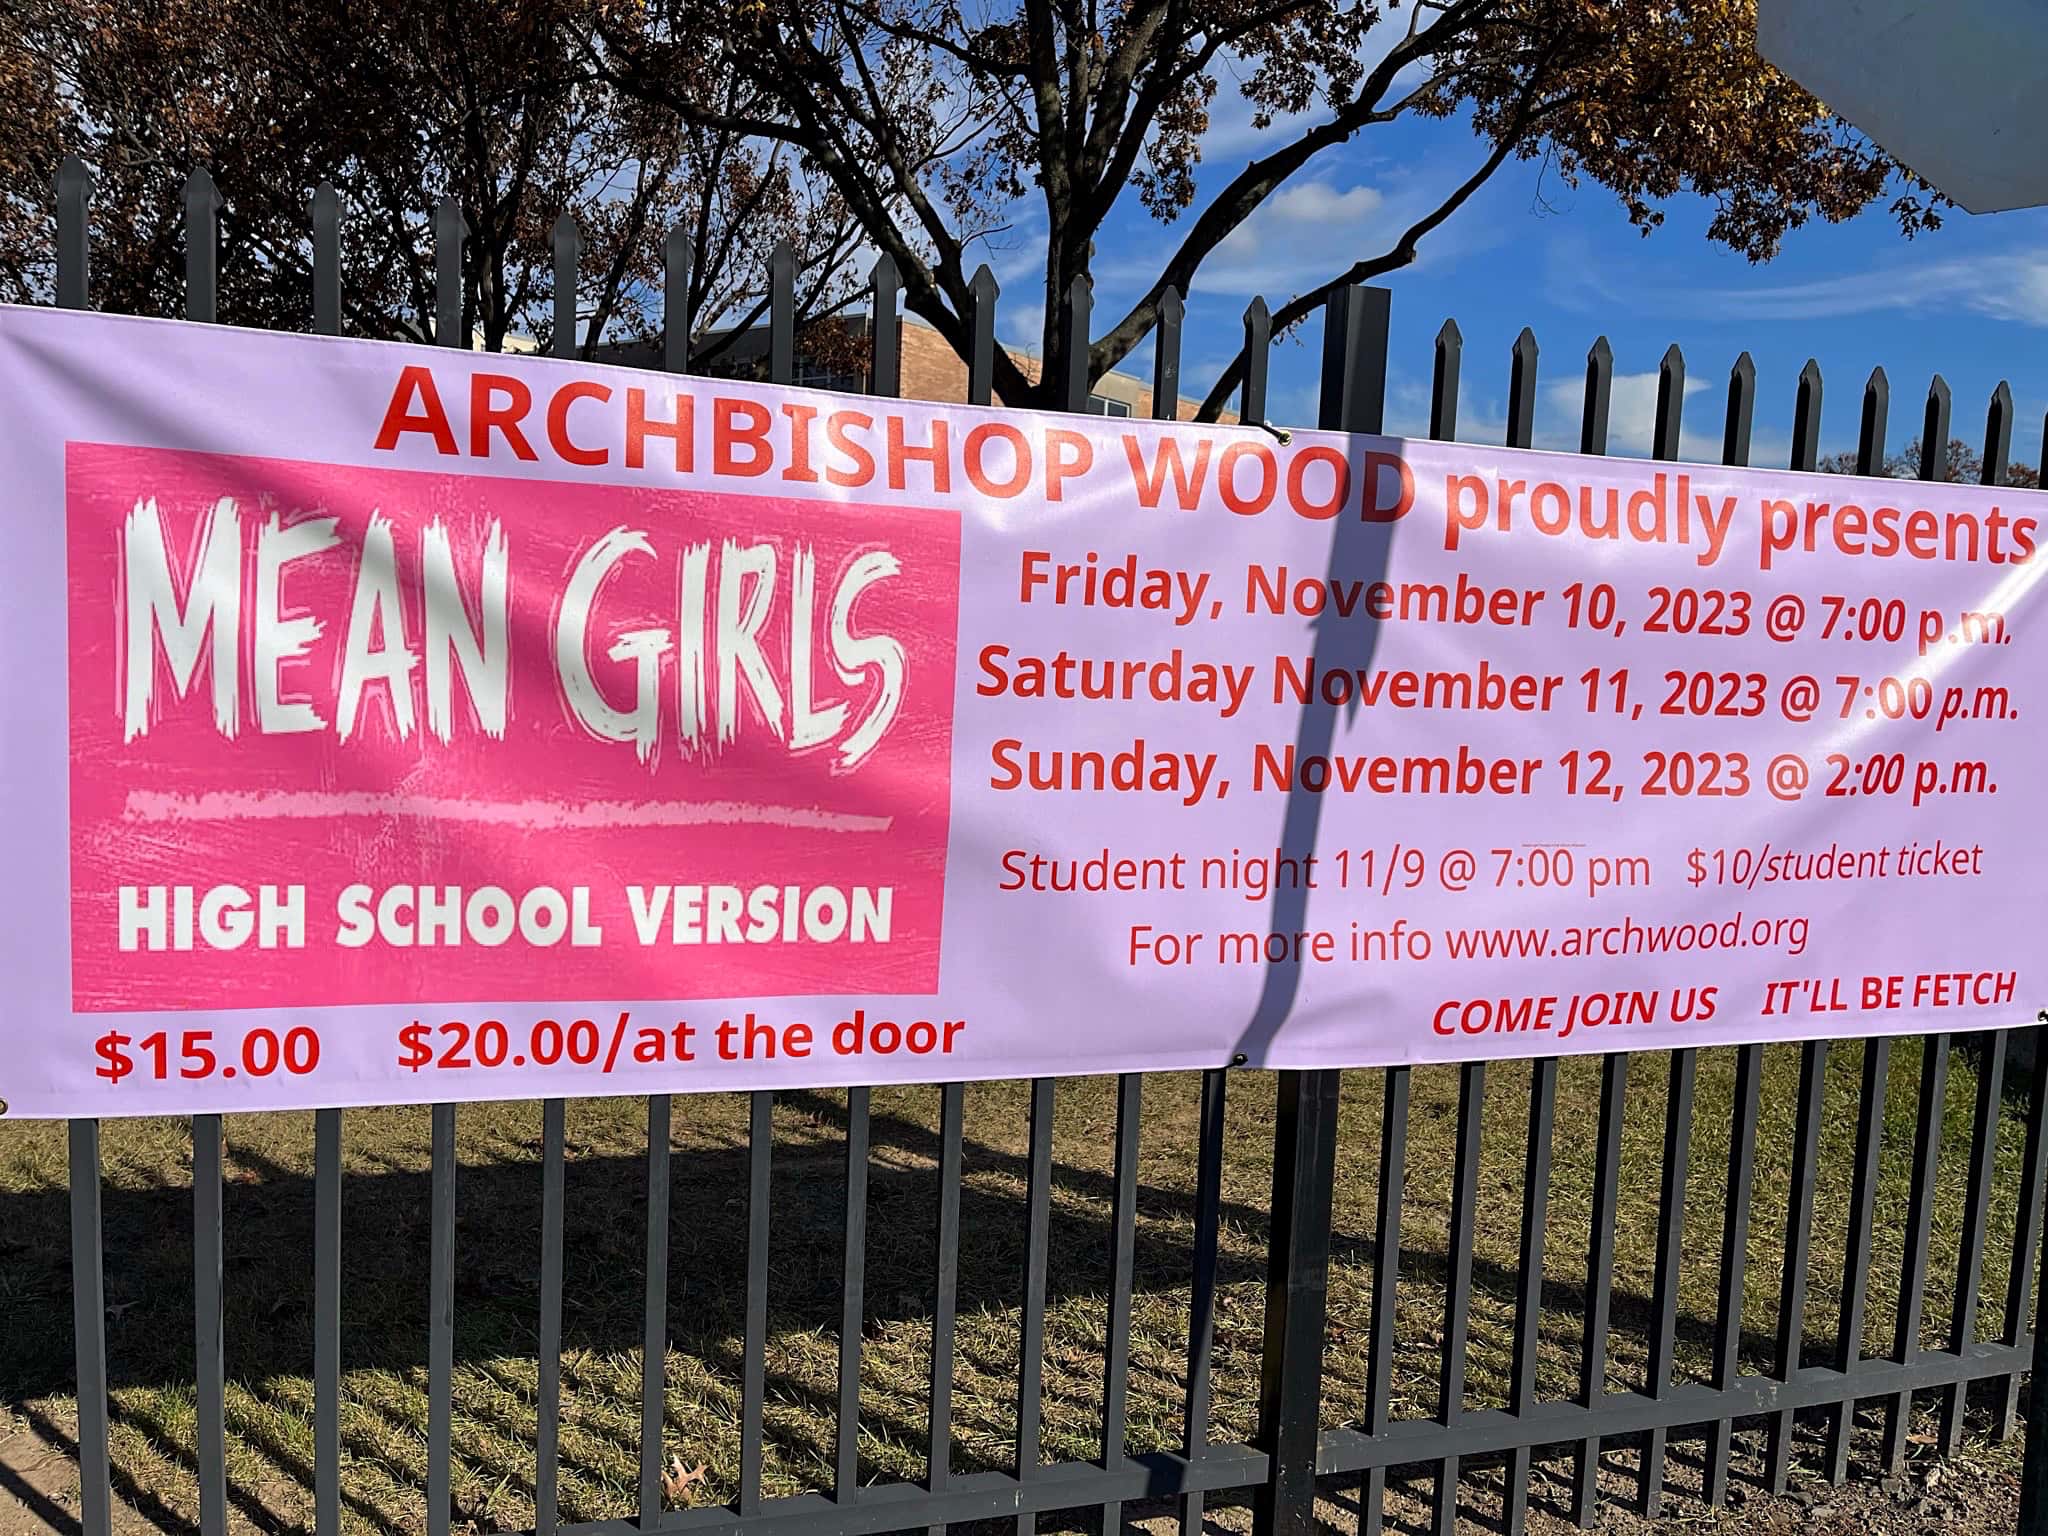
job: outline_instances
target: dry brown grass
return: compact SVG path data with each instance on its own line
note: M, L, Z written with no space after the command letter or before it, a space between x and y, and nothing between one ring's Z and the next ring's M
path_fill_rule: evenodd
M345 1147L343 1486L348 1521L362 1531L417 1531L425 1517L428 1114L423 1109L351 1111ZM229 1120L226 1254L229 1478L237 1520L266 1531L311 1528L311 1116L281 1113ZM525 1529L533 1520L540 1130L537 1104L482 1104L460 1111L455 1488L458 1516L481 1529ZM106 1124L106 1260L117 1487L142 1515L175 1529L196 1518L188 1124L144 1119ZM642 1101L598 1099L569 1105L561 1504L565 1521L627 1515L636 1499L644 1226ZM745 1213L745 1100L708 1095L676 1101L666 1448L705 1476L688 1493L700 1504L732 1497L738 1461ZM770 1495L830 1486L844 1186L841 1094L801 1092L777 1100L765 1476ZM861 1432L864 1479L922 1477L930 1364L937 1092L876 1091ZM1013 1458L1026 1137L1024 1084L986 1084L968 1089L952 1464L957 1471L1009 1467ZM1089 1078L1058 1086L1045 1375L1047 1459L1099 1455L1114 1108L1112 1084ZM0 1400L58 1443L74 1421L63 1127L0 1125ZM1127 1444L1134 1451L1180 1443L1192 1228L1197 1079L1158 1074L1145 1082ZM1255 1419L1275 1090L1271 1076L1247 1073L1231 1080L1215 1365L1215 1436L1249 1439ZM1406 1418L1437 1411L1457 1072L1415 1071L1393 1412ZM1490 1072L1477 1233L1468 1402L1502 1402L1510 1357L1529 1071L1511 1064ZM1342 1113L1324 1415L1332 1425L1356 1415L1364 1376L1380 1113L1380 1074L1349 1074ZM1539 1372L1544 1396L1574 1392L1579 1361L1599 1065L1586 1059L1562 1067ZM1610 1381L1643 1381L1661 1157L1666 1057L1635 1059L1623 1151ZM1703 1376L1714 1311L1733 1051L1701 1053L1681 1294L1680 1375ZM1770 1366L1787 1208L1796 1047L1768 1049L1745 1323L1748 1364ZM1829 1069L1806 1336L1815 1357L1831 1348L1839 1304L1860 1047L1836 1047ZM1893 1054L1866 1349L1890 1348L1920 1052L1903 1042ZM1923 1339L1945 1342L1954 1291L1974 1084L1970 1060L1958 1053L1951 1074ZM2001 1121L1980 1331L2001 1329L2022 1141L2016 1101Z

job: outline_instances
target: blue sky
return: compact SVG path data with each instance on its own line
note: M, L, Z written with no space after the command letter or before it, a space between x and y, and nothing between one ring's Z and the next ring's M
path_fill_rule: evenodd
M1455 317L1466 339L1459 436L1499 442L1505 421L1509 347L1526 324L1541 344L1537 445L1576 448L1585 351L1604 332L1615 350L1614 451L1647 452L1658 359L1676 341L1688 362L1685 457L1717 460L1728 369L1746 347L1760 376L1752 462L1765 467L1786 463L1797 375L1809 356L1823 369L1822 453L1854 447L1864 380L1881 363L1893 388L1888 439L1894 452L1918 433L1927 381L1938 369L1954 390L1953 434L1980 443L1990 391L2007 378L2019 407L2013 458L2037 462L2048 390L2048 208L1980 217L1950 209L1942 230L1905 241L1881 206L1844 225L1811 224L1788 237L1777 259L1760 267L1704 238L1710 209L1686 195L1666 206L1666 224L1646 238L1631 227L1611 192L1589 181L1573 191L1533 162L1511 164L1422 246L1417 264L1382 281L1394 292L1388 430L1416 434L1425 429L1433 339L1445 317ZM1236 346L1244 304L1261 291L1276 308L1287 297L1385 245L1479 161L1484 148L1461 123L1413 121L1372 130L1316 161L1213 257L1189 298L1183 389L1199 394ZM1132 300L1179 238L1127 197L1097 243L1097 326ZM1035 342L1043 249L1026 205L1007 249L990 255L1005 289L1003 339ZM1269 415L1286 424L1313 424L1321 322L1315 318L1273 352ZM1258 150L1258 136L1227 80L1217 102L1200 185L1211 190ZM1149 373L1149 343L1125 367Z

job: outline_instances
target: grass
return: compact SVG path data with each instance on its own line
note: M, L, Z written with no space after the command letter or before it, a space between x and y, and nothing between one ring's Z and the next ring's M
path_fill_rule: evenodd
M416 1531L425 1512L428 1114L422 1108L351 1111L345 1139L342 1479L346 1521L362 1531ZM229 1495L239 1518L258 1530L311 1529L311 1115L278 1113L229 1119L226 1241ZM457 1516L484 1530L532 1525L540 1184L538 1104L486 1104L460 1111L454 1452ZM145 1517L174 1528L196 1521L188 1124L139 1119L104 1127L106 1273L116 1487ZM644 1229L642 1100L597 1100L569 1105L561 1504L565 1521L628 1515L636 1504ZM666 1450L693 1474L685 1502L720 1503L736 1493L745 1233L745 1100L721 1095L676 1100ZM770 1496L831 1485L844 1177L842 1094L799 1092L777 1099L764 1476ZM922 1478L930 1366L937 1092L876 1091L862 1394L862 1477ZM1025 1085L968 1088L952 1458L956 1472L1013 1462L1026 1141ZM1089 1078L1058 1086L1043 1437L1048 1460L1097 1456L1109 1262L1114 1085ZM0 1401L61 1442L75 1425L63 1127L0 1124ZM1127 1439L1132 1451L1179 1444L1192 1235L1197 1079L1160 1074L1145 1081ZM1231 1079L1216 1329L1214 1436L1250 1439L1256 1416L1275 1080L1248 1073ZM1457 1091L1456 1069L1415 1069L1392 1413L1403 1418L1437 1412ZM1504 1402L1512 1346L1529 1070L1509 1063L1490 1069L1477 1217L1467 1403ZM1354 1420L1365 1380L1381 1075L1358 1072L1344 1083L1323 1413L1330 1425ZM1542 1395L1571 1396L1579 1373L1599 1062L1562 1064L1539 1363ZM1667 1057L1634 1057L1622 1153L1609 1383L1641 1386L1648 1345ZM1714 1315L1735 1053L1701 1052L1680 1291L1679 1377L1704 1379ZM1744 1320L1746 1365L1771 1367L1787 1216L1798 1048L1767 1048ZM1807 1357L1831 1358L1838 1321L1862 1047L1842 1044L1830 1053L1806 1319ZM1901 1041L1892 1057L1864 1349L1890 1352L1922 1052ZM1970 1056L1952 1056L1922 1342L1946 1344L1954 1301L1976 1077ZM2024 1131L2016 1101L2000 1118L1979 1334L2002 1332Z

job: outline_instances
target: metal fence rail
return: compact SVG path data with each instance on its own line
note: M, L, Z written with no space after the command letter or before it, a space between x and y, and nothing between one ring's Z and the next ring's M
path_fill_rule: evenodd
M1487 1064L1461 1069L1438 1414L1396 1419L1391 1407L1412 1072L1385 1069L1366 1372L1351 1425L1322 1427L1340 1073L1280 1073L1257 1443L1210 1440L1227 1070L1201 1076L1183 1445L1173 1452L1125 1454L1142 1075L1118 1080L1101 1451L1091 1462L1040 1461L1055 1082L1030 1084L1015 1467L955 1476L950 1468L965 1090L941 1088L927 1480L862 1487L858 1453L871 1124L869 1089L846 1096L844 1251L832 1491L767 1499L762 1482L773 1170L772 1093L752 1094L747 1154L739 1496L729 1508L664 1509L662 1461L670 1292L671 1098L646 1099L646 1262L637 1518L564 1528L558 1521L563 1290L564 1103L543 1103L535 1482L538 1532L688 1531L710 1536L846 1536L1004 1518L1028 1536L1042 1514L1092 1508L1110 1532L1132 1501L1175 1499L1184 1536L1201 1529L1207 1495L1250 1490L1261 1536L1297 1536L1314 1528L1318 1485L1358 1489L1363 1536L1381 1529L1389 1467L1433 1467L1435 1530L1456 1529L1470 1461L1505 1460L1505 1529L1520 1536L1534 1453L1560 1447L1572 1457L1571 1513L1582 1527L1596 1520L1603 1443L1641 1439L1640 1509L1653 1516L1663 1507L1668 1436L1689 1427L1705 1434L1704 1498L1726 1499L1735 1421L1764 1419L1766 1483L1783 1489L1794 1459L1795 1415L1827 1411L1823 1476L1842 1482L1856 1404L1882 1404L1884 1469L1901 1467L1915 1393L1936 1397L1943 1454L1959 1448L1968 1388L1992 1383L1998 1434L2013 1435L2033 1345L2027 1305L2040 1277L2048 1058L2038 1029L2025 1101L2025 1160L2000 1337L1976 1337L2007 1036L1982 1036L1951 1335L1944 1349L1919 1347L1951 1040L1925 1040L1894 1349L1880 1359L1861 1356L1890 1041L1871 1042L1864 1053L1837 1357L1812 1364L1802 1348L1827 1041L1802 1046L1785 1263L1773 1368L1748 1374L1739 1361L1764 1048L1738 1047L1727 1168L1689 1167L1698 1053L1669 1055L1647 1391L1613 1390L1607 1379L1622 1132L1631 1057L1608 1055L1601 1068L1579 1392L1571 1400L1539 1400L1536 1374L1559 1062L1531 1062L1509 1404L1469 1407L1466 1366ZM83 1532L109 1536L111 1512L99 1126L70 1123L70 1208ZM192 1119L200 1527L207 1536L226 1532L220 1116ZM340 1532L342 1112L316 1115L314 1277L315 1529ZM434 1536L449 1530L458 1174L455 1105L432 1108L427 1519ZM1325 348L1321 426L1378 432L1385 396L1388 302L1384 291L1349 289L1333 299ZM1724 1215L1709 1380L1680 1384L1673 1375L1688 1183L1696 1175L1722 1180ZM90 180L76 160L58 173L57 302L87 307ZM202 170L187 187L187 318L216 318L218 195ZM325 185L312 199L315 330L339 333L340 207ZM870 393L893 396L900 384L896 272L886 256L873 272ZM438 337L462 345L462 213L447 199L436 215ZM770 379L788 383L795 370L794 258L785 245L772 258ZM1454 438L1463 338L1448 322L1436 340L1429 433ZM1531 444L1539 348L1525 330L1510 354L1508 445ZM1604 338L1587 355L1581 451L1605 453L1614 359ZM985 267L973 279L971 401L990 403L996 288ZM1155 415L1176 414L1182 306L1169 293L1155 339ZM1728 381L1723 459L1747 463L1757 379L1746 353ZM1661 363L1653 456L1678 456L1685 362L1674 346ZM558 223L555 349L573 356L576 228ZM1792 468L1816 467L1821 376L1810 362L1798 381ZM1253 303L1241 418L1264 421L1269 317ZM1925 403L1923 477L1938 475L1949 436L1949 390L1937 376ZM1865 386L1858 464L1881 462L1889 391L1881 370ZM1984 480L2002 481L2014 422L2002 385L1987 416ZM689 370L689 340L673 303L662 355L671 372ZM1084 279L1066 297L1066 323L1085 336L1090 295ZM1078 369L1063 382L1063 406L1085 409L1088 381ZM668 287L681 291L683 247L670 241Z

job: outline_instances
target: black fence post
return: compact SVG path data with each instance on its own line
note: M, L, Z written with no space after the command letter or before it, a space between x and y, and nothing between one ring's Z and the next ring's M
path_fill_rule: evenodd
M999 285L985 262L978 267L970 280L972 300L970 322L972 339L968 389L968 404L987 406L993 403L993 385L995 345L994 336L995 307L999 296Z
M1340 1074L1328 1069L1282 1072L1279 1081L1258 1444L1270 1457L1267 1479L1256 1489L1253 1536L1308 1536L1315 1530L1314 1509Z
M1181 350L1185 308L1180 291L1170 286L1163 291L1158 305L1159 315L1155 328L1155 352L1152 393L1154 418L1167 421L1179 419Z
M556 358L572 359L578 356L577 322L578 308L578 273L581 243L580 227L573 214L564 209L555 222L552 232L552 250L554 281L551 352Z
M664 242L663 368L669 373L686 374L689 370L691 316L690 299L691 275L691 248L688 231L681 225L669 230Z
M871 272L872 309L870 327L869 393L874 396L894 398L901 394L901 338L899 309L900 277L894 258L885 252L878 256Z
M77 155L65 155L53 181L57 208L57 246L56 301L59 308L82 310L89 308L90 226L90 206L95 180Z
M465 303L464 248L470 232L459 202L452 194L447 194L437 204L435 219L435 345L468 349L469 341L463 322Z
M1254 296L1243 315L1244 345L1246 362L1240 402L1240 420L1247 425L1259 425L1266 420L1271 340L1271 315L1263 296Z
M2048 1257L2039 1263L2031 1375L2027 1390L2027 1432L2022 1473L2018 1528L2019 1536L2048 1536ZM2048 1256L2048 1230L2044 1230L2043 1251Z

